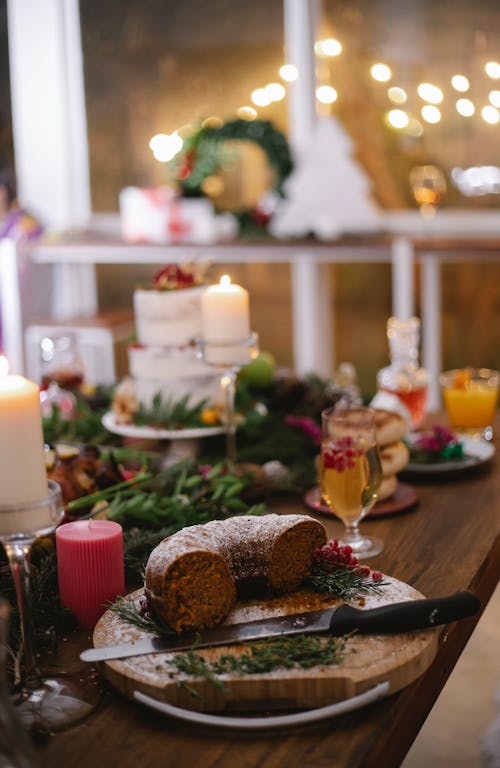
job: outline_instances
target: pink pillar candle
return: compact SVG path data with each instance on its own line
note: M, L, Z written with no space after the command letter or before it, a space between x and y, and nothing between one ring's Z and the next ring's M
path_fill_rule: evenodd
M59 589L61 603L75 614L80 625L85 628L93 628L97 621L106 609L106 604L125 592L123 544L122 528L117 522L103 520L87 520L68 523L61 526L56 530L56 541Z

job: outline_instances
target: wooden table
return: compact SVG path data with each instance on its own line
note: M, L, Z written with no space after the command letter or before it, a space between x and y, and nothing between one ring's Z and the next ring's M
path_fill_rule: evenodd
M154 768L174 765L178 768L254 768L334 767L341 766L371 768L398 766L407 752L457 661L479 618L478 616L441 628L438 654L433 664L418 680L399 693L366 708L323 723L287 731L250 734L203 728L170 720L125 699L111 690L107 690L102 707L81 725L51 738L38 749L41 768L104 766L127 768ZM410 478L419 496L418 506L410 511L389 517L363 521L363 528L384 539L386 548L381 555L371 561L372 566L414 586L428 597L438 597L469 588L477 594L484 609L500 577L500 461L497 453L487 465L457 475ZM69 640L64 650L68 658L77 659L78 649L89 645L89 637L83 635ZM276 506L279 511L305 512L301 500L281 500ZM340 532L340 524L322 516L332 537Z

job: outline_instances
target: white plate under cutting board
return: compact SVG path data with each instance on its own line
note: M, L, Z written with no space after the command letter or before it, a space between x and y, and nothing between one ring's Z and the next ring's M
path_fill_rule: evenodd
M319 708L357 696L386 682L383 693L387 695L403 688L422 674L432 662L438 649L436 629L391 635L354 636L347 640L343 661L339 664L308 669L276 670L263 674L242 675L232 674L222 675L223 690L206 681L190 679L179 686L179 674L169 663L170 654L153 654L106 662L102 665L104 677L120 692L130 698L139 693L182 710L230 714L240 712L292 711ZM328 607L342 602L305 589L289 595L238 603L226 621L228 624ZM94 646L99 647L137 641L151 635L123 621L113 612L107 611L99 621L93 634ZM422 595L407 584L385 576L389 583L381 595L366 596L365 609L406 600L421 599ZM220 648L207 648L196 651L208 660L215 659L226 653L243 653L245 645L234 645ZM144 591L139 590L130 595L135 601L140 599ZM191 693L194 688L198 695L195 699Z

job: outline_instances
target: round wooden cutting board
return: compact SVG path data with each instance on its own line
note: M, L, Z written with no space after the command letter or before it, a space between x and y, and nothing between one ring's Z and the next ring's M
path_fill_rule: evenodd
M390 635L352 636L347 640L342 661L337 665L315 667L311 669L277 670L265 674L221 676L223 688L205 680L183 677L169 661L173 654L153 654L106 662L102 665L104 675L113 686L130 698L138 691L178 707L205 712L291 710L319 707L357 695L381 682L389 682L388 694L403 688L423 673L433 661L437 648L437 634L434 630ZM231 624L274 616L290 614L338 605L341 601L306 590L302 590L289 595L238 603L225 623ZM113 612L107 610L96 626L93 637L95 648L140 640L151 635L123 621ZM390 577L383 577L389 584L383 588L383 594L366 596L363 608L373 608L384 604L423 598L421 594L411 587ZM224 647L199 649L198 653L210 661L228 652L235 655L245 650L244 644ZM131 594L132 599L139 600L144 592L140 590ZM352 605L360 607L355 600Z

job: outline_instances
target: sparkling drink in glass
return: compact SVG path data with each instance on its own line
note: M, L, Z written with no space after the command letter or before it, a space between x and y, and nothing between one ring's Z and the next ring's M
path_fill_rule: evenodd
M381 540L361 535L359 531L359 523L375 503L382 478L380 459L375 436L374 411L368 408L337 409L333 408L322 411L322 441L319 465L319 483L322 496L329 509L345 524L345 533L341 541L341 545L349 545L358 558L370 557L382 551L383 547Z

